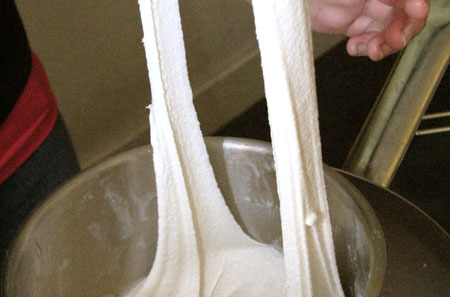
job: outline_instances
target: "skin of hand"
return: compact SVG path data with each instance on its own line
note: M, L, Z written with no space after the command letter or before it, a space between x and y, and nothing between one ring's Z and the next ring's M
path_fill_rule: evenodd
M347 47L347 52L353 56L367 56L374 61L378 61L391 54L402 50L407 44L412 39L421 32L426 22L429 10L429 0L310 0L311 23L313 31L320 33L333 34L344 34L348 36ZM251 0L244 0L248 3L251 4Z

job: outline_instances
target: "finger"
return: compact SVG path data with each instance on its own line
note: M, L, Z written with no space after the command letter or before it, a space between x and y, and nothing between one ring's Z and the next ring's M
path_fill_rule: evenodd
M377 32L369 32L357 35L350 37L350 38L347 42L346 48L349 55L354 56L366 56L367 54L367 45L370 39L371 40L375 35L380 34Z
M411 18L417 20L425 20L427 17L429 10L429 4L427 1L423 0L406 0L404 9L407 15Z
M372 18L372 19L381 23L388 24L394 17L394 13L396 10L392 5L388 5L377 0L375 1L371 1L369 0L363 13Z
M405 11L408 16L415 19L426 19L429 11L429 0L378 0L382 3L394 7L399 10Z
M345 33L349 37L362 34L366 32L378 32L384 29L384 25L380 23L373 20L374 19L368 16L364 15L359 17L351 24L351 25L347 30Z
M392 1L396 1L397 12L392 22L386 27L386 37L387 41L395 50L404 48L410 40L420 33L425 25L429 10L429 0L390 0Z
M384 32L371 32L363 34L357 36L351 37L347 43L347 51L350 55L357 56L367 56L374 61L378 61L391 54L395 52L386 42L384 35Z
M405 15L397 18L387 26L385 35L387 43L395 50L400 50L404 48L410 40L420 33L423 28L425 24L425 19L417 20L409 17Z
M380 32L370 39L367 44L367 54L370 59L374 61L378 61L393 53L399 51L397 50L392 48L387 42L385 36L385 32Z
M324 9L318 14L314 15L312 19L312 29L316 32L331 34L340 34L344 33L351 24L354 21L348 17L349 12L345 9L342 9L336 6L337 7L331 7Z
M396 50L400 50L404 48L409 40L411 39L414 32L410 32L407 34L412 36L406 36L404 33L405 28L408 26L409 22L408 16L404 15L402 16L398 16L386 27L386 31L385 35L386 41L392 48Z

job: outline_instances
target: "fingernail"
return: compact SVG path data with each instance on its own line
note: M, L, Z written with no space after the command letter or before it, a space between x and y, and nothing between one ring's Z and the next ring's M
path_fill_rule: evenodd
M413 24L409 24L404 28L402 37L403 41L403 46L405 47L409 41L413 38L415 31L415 25Z
M385 54L390 54L388 53L392 52L392 48L387 44L383 44L382 48L382 52Z
M380 51L380 60L387 56L391 53L392 53L392 48L387 44L383 44Z
M361 56L366 54L367 52L367 48L366 44L360 44L357 46L357 50L356 55Z

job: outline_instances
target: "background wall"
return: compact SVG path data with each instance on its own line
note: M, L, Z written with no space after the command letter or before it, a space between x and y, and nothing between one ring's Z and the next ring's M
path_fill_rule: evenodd
M116 152L148 142L148 124L146 107L151 101L144 51L141 43L142 35L137 0L79 0L75 1L59 0L16 0L32 46L43 62L58 103L67 125L82 167L86 167ZM179 0L183 22L189 71L196 106L204 134L211 133L247 109L264 95L260 65L251 9L241 0ZM314 35L315 55L320 55L342 38L322 35Z

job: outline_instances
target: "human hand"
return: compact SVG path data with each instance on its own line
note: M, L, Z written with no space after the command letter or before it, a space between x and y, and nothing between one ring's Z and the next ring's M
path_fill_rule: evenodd
M429 9L428 0L310 0L311 20L311 24L313 31L321 33L334 34L344 34L350 37L347 43L347 52L353 56L367 56L372 60L377 61L391 54L402 50L412 38L419 34L425 24ZM251 0L245 0L247 3L251 4Z

